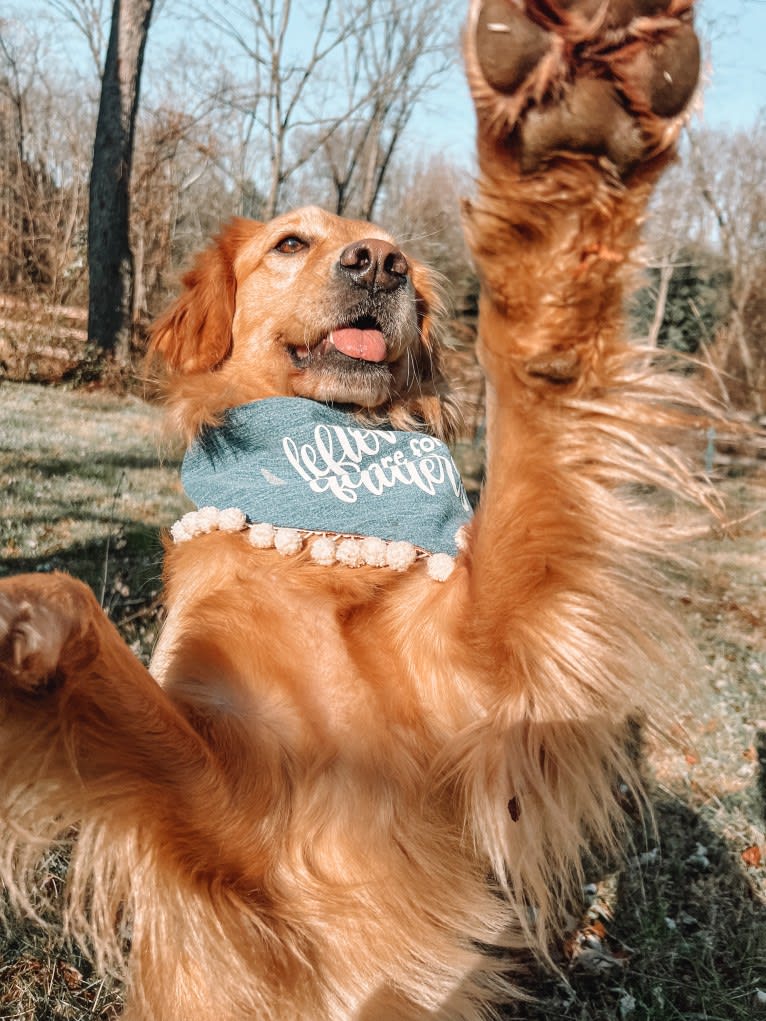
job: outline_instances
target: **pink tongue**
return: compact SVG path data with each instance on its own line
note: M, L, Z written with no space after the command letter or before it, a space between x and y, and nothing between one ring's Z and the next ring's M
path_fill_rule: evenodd
M354 328L344 328L333 331L331 339L336 349L350 357L371 362L380 362L384 360L386 355L386 344L383 335L380 331Z

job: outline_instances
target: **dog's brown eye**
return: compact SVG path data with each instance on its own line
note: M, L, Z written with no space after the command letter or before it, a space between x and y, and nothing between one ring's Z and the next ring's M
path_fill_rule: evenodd
M274 250L283 254L294 254L308 247L307 243L302 239L296 236L288 236L280 241L275 247Z

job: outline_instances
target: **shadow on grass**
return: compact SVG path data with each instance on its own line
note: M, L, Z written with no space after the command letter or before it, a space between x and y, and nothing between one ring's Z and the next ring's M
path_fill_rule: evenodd
M507 1007L502 1017L527 1021L555 1021L559 1019L609 1021L753 1021L759 1014L759 990L766 990L766 907L760 902L736 853L692 807L667 795L658 795L653 804L659 843L646 849L643 831L636 829L634 856L619 870L611 917L596 925L589 941L586 926L584 944L588 953L561 964L567 979L540 973L525 988L538 1002Z
M558 1021L752 1021L760 1015L757 990L766 988L766 913L753 894L745 872L727 843L688 805L661 795L654 803L661 848L643 850L643 830L637 827L635 856L618 872L612 918L600 928L599 951L587 955L588 966L560 958L564 979L535 968L522 986L536 1001L506 1006L501 1015L507 1021ZM28 925L0 936L0 1018L20 1017L35 1021L71 1016L83 1021L115 1018L120 989L100 983L80 954L57 943ZM5 996L11 988L17 990L13 1006ZM26 1012L14 1012L23 1002Z
M85 478L101 478L107 473L111 474L124 470L155 470L161 465L156 452L144 455L118 451L99 451L87 458L46 458L37 456L33 451L22 457L17 450L6 451L12 453L16 459L21 461L22 466L28 470L32 468L46 479L63 477L68 479L72 477Z
M73 544L55 552L38 556L0 559L0 577L32 572L63 571L87 583L135 653L146 663L157 636L160 619L160 599L163 547L158 529L133 520L122 523L112 538Z
M162 544L156 527L129 520L119 523L119 533L108 540L100 539L84 543L76 543L50 554L0 559L0 576L6 577L13 574L56 570L70 573L94 587L100 585L106 568L108 576L120 570L138 578L153 566L158 576L161 568Z
M103 526L114 533L113 538L126 529L130 531L143 527L129 513L121 514L109 506L102 511L88 509L93 503L85 498L81 501L47 499L45 507L40 513L26 512L23 519L16 522L0 521L6 534L27 534L33 526L44 528L76 515L78 524L89 523ZM0 565L7 562L24 560L31 563L39 562L44 563L56 556L67 555L68 546L47 557L42 555L11 558L7 561L0 557ZM92 546L105 545L106 538L92 541ZM146 529L158 535L160 531L155 525Z

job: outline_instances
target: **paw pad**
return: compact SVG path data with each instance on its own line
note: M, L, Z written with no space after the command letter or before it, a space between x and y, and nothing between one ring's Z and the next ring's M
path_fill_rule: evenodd
M489 0L482 7L479 13L476 32L478 57L484 77L491 87L502 93L515 91L536 67L551 47L552 40L549 33L526 18L522 6L507 0Z
M467 66L482 129L490 137L508 140L523 173L533 171L547 159L573 153L609 158L622 175L671 146L678 129L677 121L694 93L699 72L700 49L691 21L692 0L475 0L467 46Z

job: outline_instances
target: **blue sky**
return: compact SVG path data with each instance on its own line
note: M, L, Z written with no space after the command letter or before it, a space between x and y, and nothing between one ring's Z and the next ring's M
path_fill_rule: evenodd
M705 85L703 109L700 115L704 124L713 127L740 129L750 126L760 110L766 111L766 0L703 0L698 4L696 23L702 37L705 50ZM473 124L470 100L458 67L437 96L432 96L417 118L418 135L421 154L442 149L452 158L459 160L466 149L466 124Z
M752 122L757 112L766 108L766 0L746 0L738 3L734 0L704 0L700 8L699 26L707 37L711 65L707 70L711 78L705 94L704 120L712 125L745 127Z
M766 0L697 0L697 23L705 49L703 124L715 127L745 129L754 122L759 110L766 112ZM463 163L470 159L474 120L456 46L455 66L436 94L431 95L416 112L408 139L414 158L427 158L443 150L451 160ZM175 51L184 21L173 15L182 5L170 2L165 5L169 16L160 15L150 32L143 88L150 91L155 61L165 66L168 54ZM92 65L80 39L61 24L63 46L60 55L92 75ZM9 13L33 18L46 10L45 0L9 0ZM309 9L317 0L302 0Z

